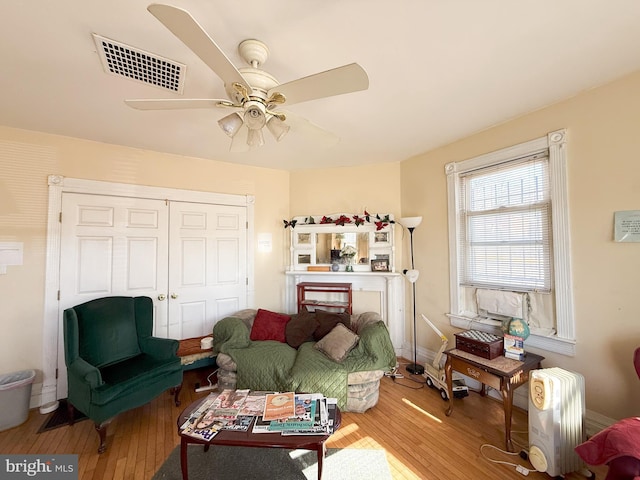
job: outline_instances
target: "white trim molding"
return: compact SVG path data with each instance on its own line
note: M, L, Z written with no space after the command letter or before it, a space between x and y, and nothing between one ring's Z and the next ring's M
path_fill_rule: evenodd
M462 291L460 287L459 250L459 210L458 179L460 174L491 165L532 154L548 149L550 173L550 191L552 207L553 259L556 334L551 336L530 335L526 342L528 346L569 356L575 355L575 325L572 281L567 171L567 133L564 128L550 133L543 137L459 162L445 164L445 173L447 177L449 250L450 254L450 315L451 325L460 328L471 328L493 332L497 328L472 318L465 312Z
M60 267L61 233L60 215L62 207L62 193L78 193L100 195L123 196L160 200L240 206L247 207L247 305L253 307L255 300L254 259L254 220L255 196L249 195L227 194L106 182L65 177L58 175L48 175L49 187L44 307L43 318L43 379L41 391L36 392L40 399L33 396L31 405L39 405L47 410L57 403L57 382L58 348L59 342L63 341L59 326L62 312L59 312Z

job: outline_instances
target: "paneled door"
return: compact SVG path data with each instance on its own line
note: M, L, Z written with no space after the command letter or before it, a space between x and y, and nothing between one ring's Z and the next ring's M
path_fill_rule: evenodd
M116 295L152 297L154 306L154 334L159 337L180 339L209 334L215 322L227 314L246 307L247 298L246 277L246 211L244 207L89 194L63 193L62 200L60 271L60 322L64 309L97 298ZM58 346L58 369L57 398L64 398L67 394L66 367L64 361L63 328L60 324Z
M168 311L166 297L168 278L167 260L168 254L168 207L164 201L124 197L63 193L62 200L60 275L60 323L64 309L97 298L108 296L148 296L153 298L155 323L165 323ZM58 347L58 398L65 398L67 394L66 366L64 362L64 343L62 323L60 324Z
M210 334L216 321L247 306L246 221L246 207L176 202L170 202L169 257L169 311L166 324L156 323L156 335L180 339Z

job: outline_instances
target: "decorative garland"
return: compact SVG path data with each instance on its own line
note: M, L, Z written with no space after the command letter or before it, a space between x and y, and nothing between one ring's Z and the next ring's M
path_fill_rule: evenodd
M376 231L381 230L390 224L396 223L391 219L389 214L382 216L378 214L372 215L365 210L363 216L355 215L349 217L345 215L341 215L337 218L334 219L324 215L317 224L313 216L307 216L303 222L293 219L291 221L283 220L284 228L292 227L293 229L297 225L333 224L340 226L344 226L350 224L354 224L358 227L366 223L372 223L376 225Z

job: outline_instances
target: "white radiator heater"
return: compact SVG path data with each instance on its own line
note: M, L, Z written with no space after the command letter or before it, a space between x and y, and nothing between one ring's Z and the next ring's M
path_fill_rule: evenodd
M529 406L528 410L529 428L529 459L536 471L545 472L554 478L572 472L584 471L587 467L575 452L574 448L586 439L584 427L585 409L585 394L584 377L580 374L553 367L531 371L529 381Z

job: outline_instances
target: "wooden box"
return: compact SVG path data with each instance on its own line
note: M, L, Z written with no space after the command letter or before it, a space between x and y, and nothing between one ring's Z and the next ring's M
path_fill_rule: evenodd
M490 333L474 330L468 330L455 334L456 348L458 349L490 360L502 355L504 347L503 337Z
M330 266L326 265L328 266L317 265L319 266L314 265L313 266L309 266L307 267L307 271L322 271L327 272L331 271Z

